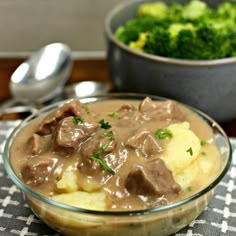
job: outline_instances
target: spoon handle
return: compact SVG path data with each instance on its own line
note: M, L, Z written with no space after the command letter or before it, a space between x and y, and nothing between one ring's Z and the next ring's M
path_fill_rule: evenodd
M38 111L35 107L27 105L22 105L21 103L20 106L18 100L12 99L8 101L3 103L0 107L0 116L7 114L14 113L19 113L28 112L32 114L34 114Z
M0 109L0 114L1 114L5 113L5 110L12 107L16 106L18 102L17 101L16 99L11 99L1 104Z

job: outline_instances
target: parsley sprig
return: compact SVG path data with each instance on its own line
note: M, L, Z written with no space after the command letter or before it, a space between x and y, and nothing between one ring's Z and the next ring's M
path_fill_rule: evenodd
M200 143L201 147L202 146L206 145L206 141L205 140L201 140Z
M173 133L168 129L163 130L165 129L158 129L155 133L155 138L158 139L162 139L171 138L173 137Z
M77 124L82 123L84 123L84 119L81 117L75 117L75 115L72 119L72 122L77 125Z
M104 119L100 120L99 122L102 129L107 129L111 128L111 124L110 126L109 122L105 122Z
M108 115L108 116L113 118L116 119L120 119L120 117L117 113L113 112L109 114Z
M110 132L104 132L103 135L109 138L110 141L114 140L114 136L113 131L108 131Z
M106 144L102 144L99 148L97 153L101 153L100 154L106 151L106 150L109 146L109 144L105 143Z
M186 151L187 153L188 151L190 155L193 156L193 151L191 147L187 150Z
M109 146L109 144L105 143L107 144L103 144L98 148L97 152L90 157L91 160L95 161L101 165L103 169L110 173L110 174L115 175L115 174L114 170L109 167L105 162L105 161L101 159L101 154L104 153Z
M110 174L115 175L115 174L114 170L109 167L105 162L105 161L101 159L99 154L97 153L95 154L93 154L90 158L94 161L95 161L101 165L103 169L110 173Z
M190 185L188 188L187 186L187 191L190 192L192 191L192 187Z
M91 112L91 111L86 105L84 109L87 114L90 114Z

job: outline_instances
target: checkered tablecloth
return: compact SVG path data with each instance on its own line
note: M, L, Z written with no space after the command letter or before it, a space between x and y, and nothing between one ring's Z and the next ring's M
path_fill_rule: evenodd
M18 122L0 122L0 144L1 148L0 157L0 236L12 236L16 235L25 236L58 236L60 235L41 222L37 217L35 217L24 201L20 192L7 175L4 169L2 161L2 149L6 139ZM223 235L232 236L236 236L236 139L231 139L233 150L233 164L227 174L217 188L215 194L214 198L209 205L201 215L187 227L174 236L219 236Z

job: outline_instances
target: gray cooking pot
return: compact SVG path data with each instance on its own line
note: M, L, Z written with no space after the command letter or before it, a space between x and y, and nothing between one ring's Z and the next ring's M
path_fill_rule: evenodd
M134 51L125 45L121 43L114 37L114 33L118 26L122 25L130 19L134 17L138 6L142 3L148 1L140 0L122 2L110 11L105 21L105 32L107 44L107 54L110 76L116 91L129 92L134 92L147 93L171 98L195 107L210 115L219 122L231 120L236 118L236 58L230 58L215 60L184 60L174 59L152 55ZM214 7L222 1L206 1L209 5ZM187 1L176 1L183 3ZM168 3L171 1L165 1Z

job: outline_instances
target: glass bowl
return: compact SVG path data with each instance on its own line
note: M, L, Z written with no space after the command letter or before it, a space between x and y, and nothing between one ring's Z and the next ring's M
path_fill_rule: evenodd
M100 235L104 236L109 235L118 236L123 235L136 236L147 235L152 236L161 235L161 236L173 234L186 226L196 218L206 207L213 196L215 188L225 175L230 165L232 156L230 142L222 128L211 118L203 113L193 108L188 107L198 114L212 128L220 153L222 165L216 177L207 187L187 198L170 204L149 209L132 211L100 211L84 209L63 204L55 201L39 194L23 183L21 179L14 173L9 158L9 151L14 139L21 130L25 126L35 118L46 114L56 109L63 101L44 108L26 119L15 129L8 139L5 145L3 158L6 171L15 184L21 189L28 204L36 216L52 228L65 235L77 235L96 236ZM84 103L91 103L103 100L121 99L138 100L144 99L147 95L143 94L131 94L123 93L115 94L115 93L83 98L79 100ZM148 95L154 100L166 100L164 98Z

